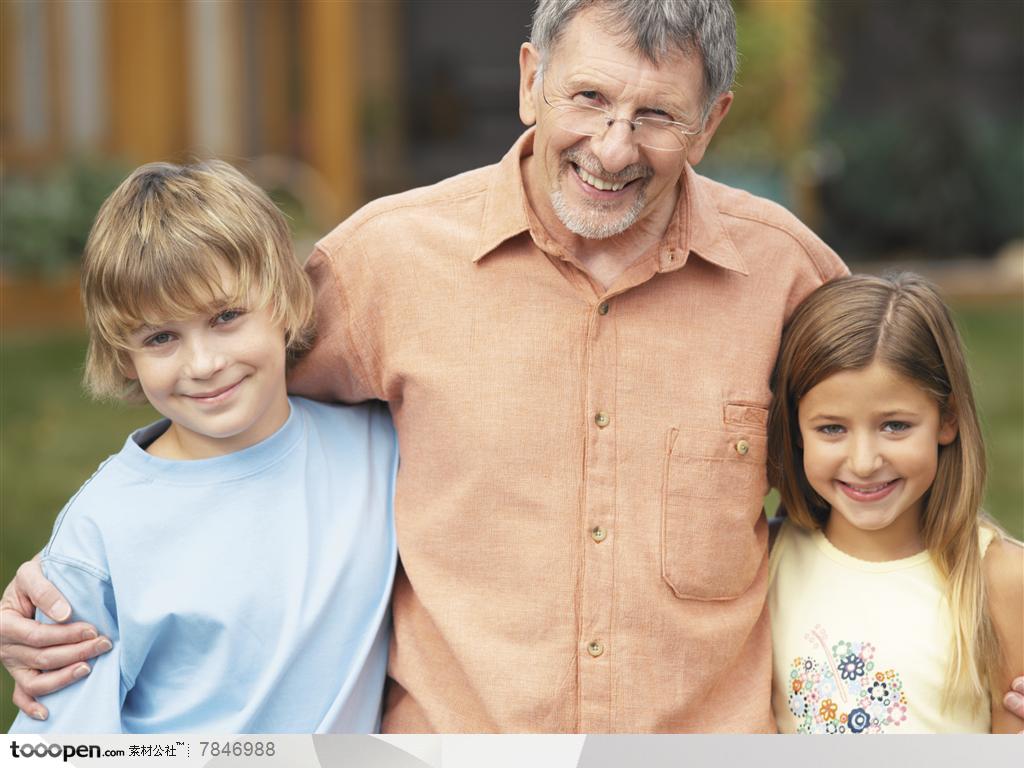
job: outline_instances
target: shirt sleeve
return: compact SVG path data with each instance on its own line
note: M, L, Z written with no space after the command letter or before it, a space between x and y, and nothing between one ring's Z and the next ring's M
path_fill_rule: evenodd
M93 660L90 675L61 690L39 698L50 712L47 721L38 721L19 713L11 728L11 733L123 733L121 712L127 691L121 671L122 644L117 623L113 589L108 580L88 566L46 556L43 560L44 573L69 601L73 608L72 621L86 621L95 626L98 632L112 641L113 649ZM37 613L37 620L53 623L41 613Z
M316 337L313 347L289 373L288 388L290 393L326 402L357 403L372 399L386 399L379 384L373 350L362 329L365 323L357 320L368 317L369 307L360 306L359 296L373 291L358 292L351 283L356 283L364 272L358 263L357 254L330 254L318 247L306 263L306 270L313 284L315 297ZM346 268L344 280L340 276L337 261L343 257L350 268Z

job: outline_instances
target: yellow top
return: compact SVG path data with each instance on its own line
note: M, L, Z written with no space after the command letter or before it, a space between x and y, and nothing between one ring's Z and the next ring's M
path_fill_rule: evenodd
M940 707L953 645L952 617L941 575L927 551L890 562L866 562L837 550L820 531L805 532L786 521L780 531L770 557L769 588L773 649L773 709L781 733L989 733L990 712L987 700L972 708L972 702L956 701L945 711ZM992 538L992 530L982 529L980 542L983 553Z

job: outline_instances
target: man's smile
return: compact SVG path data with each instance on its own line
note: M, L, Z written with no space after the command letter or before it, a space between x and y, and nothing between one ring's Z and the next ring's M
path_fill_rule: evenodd
M577 165L573 165L573 167L579 177L586 183L602 191L619 192L628 182L616 182L606 181L598 177L591 174L581 167Z

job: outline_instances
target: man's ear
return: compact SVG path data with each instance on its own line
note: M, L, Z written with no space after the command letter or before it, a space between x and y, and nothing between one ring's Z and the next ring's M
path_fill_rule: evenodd
M733 100L733 92L730 91L718 97L708 115L703 131L699 134L690 138L687 150L687 161L692 166L697 165L703 157L710 142L717 129L729 111Z
M536 123L536 105L534 100L533 87L539 75L541 60L540 52L530 43L526 42L521 45L519 59L520 76L519 97L519 116L524 125L530 126Z
M954 441L958 433L958 424L956 403L954 398L950 396L940 417L940 427L938 435L938 445L949 445Z

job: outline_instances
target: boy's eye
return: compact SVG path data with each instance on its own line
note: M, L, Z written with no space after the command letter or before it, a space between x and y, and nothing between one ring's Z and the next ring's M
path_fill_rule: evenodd
M231 322L244 314L244 310L238 308L226 310L218 314L214 319L214 324L226 324Z
M160 332L150 336L143 342L144 346L160 346L168 343L174 339L173 335L168 332Z

